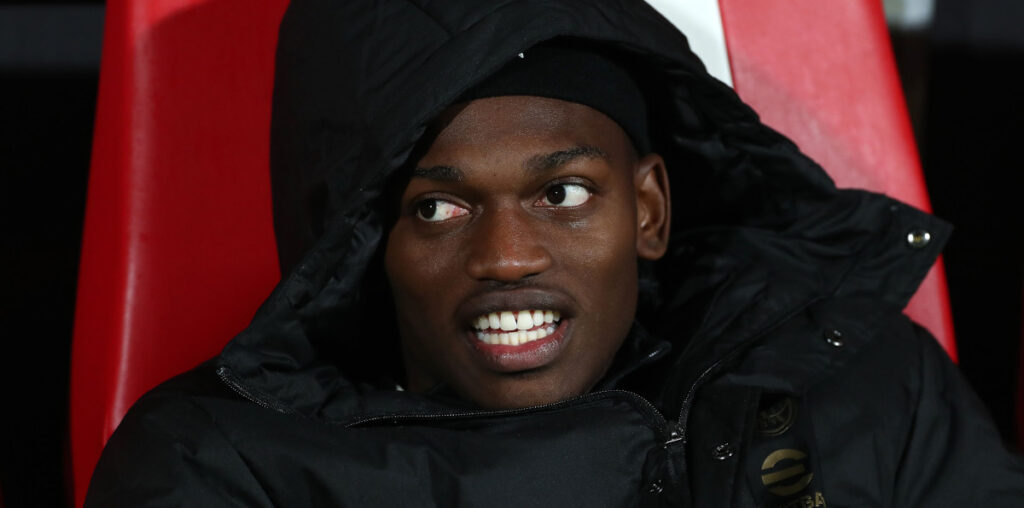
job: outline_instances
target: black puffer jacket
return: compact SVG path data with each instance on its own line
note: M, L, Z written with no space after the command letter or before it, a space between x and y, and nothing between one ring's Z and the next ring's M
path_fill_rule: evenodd
M639 0L450 1L396 0L294 0L281 28L272 135L276 217L283 265L291 271L246 329L212 361L155 389L134 406L104 452L88 494L87 506L826 506L1024 506L1024 465L1003 447L978 403L934 340L900 313L949 234L948 226L903 204L863 191L837 191L824 172L783 137L763 125L729 88L708 76L677 30ZM397 356L384 328L390 311L378 261L386 222L375 205L389 174L405 162L428 122L468 88L532 45L556 37L581 40L630 62L651 106L652 145L666 159L673 184L673 234L669 254L654 267L633 332L600 387L588 395L548 406L497 412L479 412L439 393L421 396L394 390ZM908 249L904 237L913 229L927 229L934 240L922 249Z

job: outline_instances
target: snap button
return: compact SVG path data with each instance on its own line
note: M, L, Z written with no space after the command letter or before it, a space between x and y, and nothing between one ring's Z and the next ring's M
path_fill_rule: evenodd
M835 347L842 347L844 343L843 335L841 331L834 329L825 332L825 339L828 344Z
M717 445L713 450L713 457L717 460L722 461L730 458L734 456L735 450L733 446L728 442L724 442Z
M931 236L929 232L924 230L914 230L908 233L906 238L907 244L912 248L919 249L928 245L931 240Z
M661 480L657 480L651 484L648 489L648 492L655 495L660 494L664 491Z

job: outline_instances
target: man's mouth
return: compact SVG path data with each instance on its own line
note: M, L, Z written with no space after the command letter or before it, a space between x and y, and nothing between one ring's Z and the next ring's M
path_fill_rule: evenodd
M519 311L509 311L493 312L480 316L473 321L473 326L477 339L484 343L492 345L500 345L519 346L547 337L556 330L561 318L559 311L547 310L523 310Z

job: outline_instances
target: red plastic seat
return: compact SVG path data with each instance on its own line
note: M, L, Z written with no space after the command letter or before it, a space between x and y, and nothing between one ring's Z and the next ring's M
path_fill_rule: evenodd
M741 97L759 112L764 122L790 137L825 168L840 187L863 188L881 192L929 212L931 208L880 2L865 0L834 2L800 0L787 2L784 8L747 0L719 0L735 88ZM906 309L908 315L929 329L955 361L956 353L952 319L943 264L940 260L931 270Z
M148 389L210 357L243 328L279 278L271 215L268 155L270 106L277 28L287 0L109 0L106 5L104 45L80 271L72 357L70 424L74 499L80 507L92 471L104 444L132 403Z
M83 243L72 360L71 450L75 504L80 506L100 450L130 405L148 389L214 355L248 320L279 278L271 219L268 159L270 103L277 26L288 0L110 0L107 8L99 100ZM827 168L841 185L877 189L927 210L927 198L879 3L875 1L830 2L791 0L784 9L753 1L719 0L735 87L774 127L787 134ZM942 266L933 270L907 311L932 331L953 355L953 336Z

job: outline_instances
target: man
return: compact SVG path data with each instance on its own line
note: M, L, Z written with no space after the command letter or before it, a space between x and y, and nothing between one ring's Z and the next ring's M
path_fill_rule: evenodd
M633 324L638 292L637 259L659 259L667 247L669 214L668 187L663 160L654 153L640 159L630 135L619 126L624 124L646 146L643 96L623 69L591 52L539 46L472 91L435 121L438 132L425 137L430 147L416 165L397 205L401 211L389 234L384 265L394 297L407 387L420 393L443 385L479 407L510 408L552 403L588 392L604 375ZM582 79L601 77L597 89ZM572 103L552 96L577 99ZM600 111L622 119L619 123Z
M474 505L529 506L737 505L742 506L1017 506L1024 497L1022 463L1002 449L995 431L934 340L899 312L949 235L945 224L883 196L836 189L820 168L760 121L728 88L707 75L676 30L641 1L456 2L432 3L294 0L282 25L278 55L272 139L276 223L285 278L248 328L210 362L163 385L138 402L110 441L90 489L87 505L314 506ZM910 229L927 229L934 240L921 248L909 249L902 239Z

